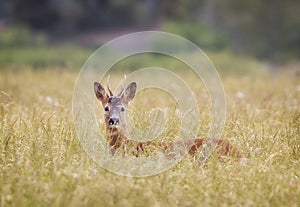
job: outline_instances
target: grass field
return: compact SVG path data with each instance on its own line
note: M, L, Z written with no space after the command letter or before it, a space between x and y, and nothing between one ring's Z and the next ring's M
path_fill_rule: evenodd
M226 93L227 103L227 119L223 135L227 139L242 152L247 159L246 165L242 165L234 160L229 159L223 163L211 158L203 167L198 167L195 162L187 158L168 171L155 176L142 178L133 178L118 176L107 171L91 161L82 148L76 136L72 116L72 94L77 72L73 70L53 70L50 68L42 70L34 70L28 69L18 70L0 69L0 193L1 198L0 206L159 206L300 206L300 77L287 68L280 72L273 74L264 72L247 75L221 75Z

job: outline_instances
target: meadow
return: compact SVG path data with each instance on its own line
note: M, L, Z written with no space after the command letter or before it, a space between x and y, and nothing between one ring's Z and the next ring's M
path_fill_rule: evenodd
M155 176L139 178L122 177L114 174L100 167L87 156L77 138L74 127L72 113L72 99L73 89L78 71L70 65L60 61L64 52L51 56L55 64L33 64L35 57L39 62L41 57L30 56L23 65L9 59L2 51L0 77L0 185L0 206L169 206L300 206L300 78L296 71L300 63L285 66L276 72L267 71L265 63L241 58L232 58L227 54L209 54L216 66L221 69L221 78L225 88L227 103L227 117L223 137L239 149L246 159L245 163L241 164L234 159L229 158L221 162L211 157L204 166L198 166L196 162L187 157L171 169ZM204 118L209 117L206 113L200 126L204 129L198 135L205 136L209 122ZM143 99L143 106L153 102L153 97L148 99ZM12 49L5 54L17 52L26 54L26 50L16 50ZM199 83L191 81L196 91ZM139 106L138 98L133 104ZM202 94L202 89L198 88L198 92ZM17 57L24 58L23 54ZM172 124L169 128L172 132Z

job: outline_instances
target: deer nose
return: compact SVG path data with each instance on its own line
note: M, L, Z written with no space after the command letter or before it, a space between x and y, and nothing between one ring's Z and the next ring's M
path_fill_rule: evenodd
M109 125L119 125L119 119L117 118L110 118L109 121Z

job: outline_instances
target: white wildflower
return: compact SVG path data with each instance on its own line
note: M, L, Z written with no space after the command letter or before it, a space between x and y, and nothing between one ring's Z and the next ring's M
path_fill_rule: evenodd
M239 91L236 93L236 97L240 99L242 99L246 96L245 95L243 92Z
M45 99L47 103L55 106L60 106L60 104L57 99L55 99L49 96L48 95Z

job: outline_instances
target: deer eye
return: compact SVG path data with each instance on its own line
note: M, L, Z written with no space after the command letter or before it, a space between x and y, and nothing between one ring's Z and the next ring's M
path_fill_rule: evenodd
M107 112L109 111L109 107L107 106L103 109Z
M125 110L125 108L123 107L121 107L121 111L124 112Z

